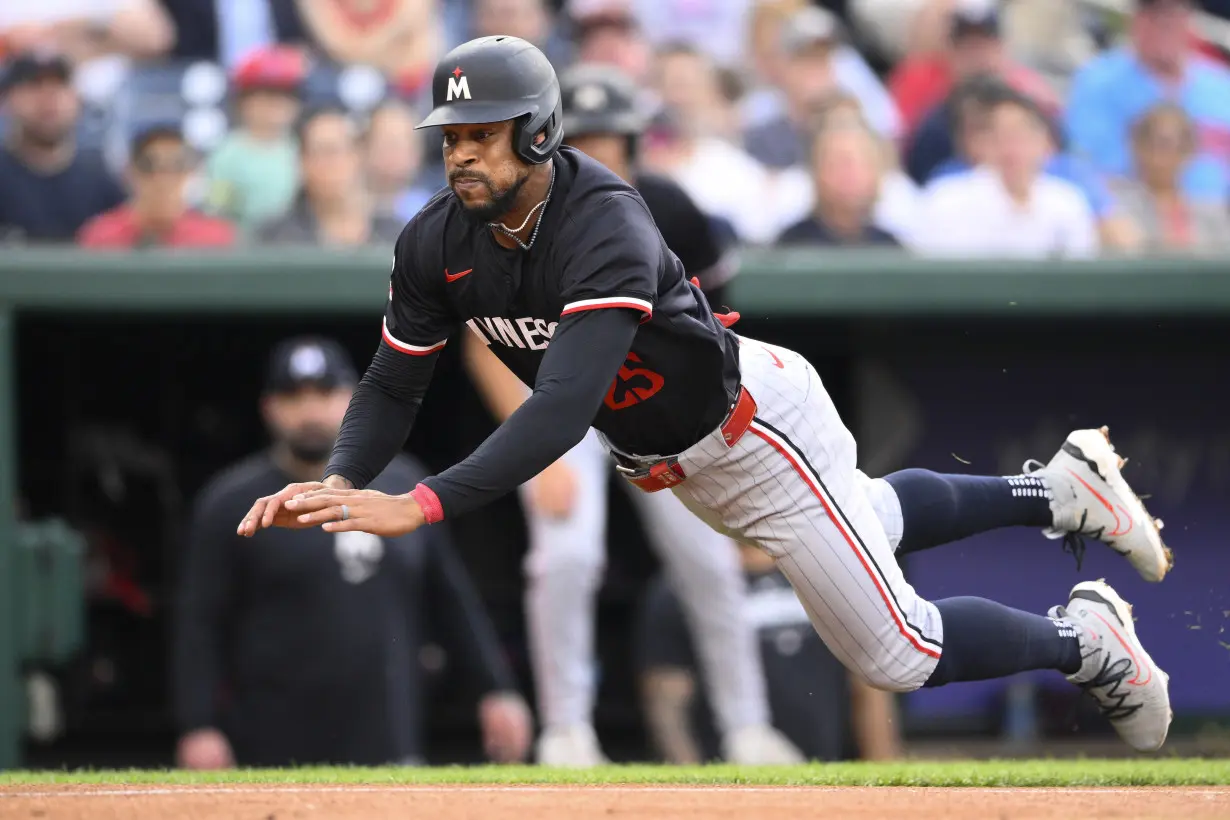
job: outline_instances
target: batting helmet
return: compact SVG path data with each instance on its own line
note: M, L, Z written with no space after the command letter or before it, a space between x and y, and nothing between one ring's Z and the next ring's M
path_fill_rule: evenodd
M560 85L554 69L544 54L529 42L514 37L498 35L474 39L455 48L438 63L433 79L433 109L416 128L451 125L514 121L513 146L517 154L528 163L539 164L548 160L558 149L563 139ZM546 136L540 144L533 142L540 132Z
M617 69L608 66L583 64L566 71L560 80L564 110L564 130L571 137L599 134L638 136L646 128L646 119L638 104L639 91L632 79Z

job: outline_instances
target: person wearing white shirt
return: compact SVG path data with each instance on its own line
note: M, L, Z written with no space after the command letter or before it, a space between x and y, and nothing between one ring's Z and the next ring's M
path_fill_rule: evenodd
M704 212L729 224L741 242L767 245L788 223L779 204L775 177L743 149L723 137L735 119L731 103L723 93L715 65L706 53L685 44L677 44L659 52L654 73L661 109L642 140L643 156L646 167L675 181ZM792 211L792 219L800 218Z
M908 244L916 251L933 256L972 256L1027 258L1086 258L1096 256L1100 248L1095 217L1084 194L1075 184L1042 172L1050 152L1046 117L1031 99L1018 94L1003 95L990 109L989 161L970 171L938 179L925 190L920 218Z

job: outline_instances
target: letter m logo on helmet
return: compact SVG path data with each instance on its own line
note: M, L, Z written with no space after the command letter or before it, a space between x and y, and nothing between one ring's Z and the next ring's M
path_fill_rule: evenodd
M467 78L458 66L451 72L452 76L448 79L447 94L446 100L451 101L457 99L462 99L471 100L471 94Z
M504 122L512 122L512 146L523 161L534 164L545 163L555 154L563 140L561 92L555 70L545 55L528 41L505 35L495 35L475 39L457 46L439 61L432 78L432 110L415 128L422 128ZM477 88L477 97L472 97L473 89L467 80L472 77Z

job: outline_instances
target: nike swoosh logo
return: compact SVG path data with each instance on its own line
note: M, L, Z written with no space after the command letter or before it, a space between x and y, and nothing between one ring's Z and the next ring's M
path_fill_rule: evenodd
M455 274L449 274L447 267L445 270L445 277L447 282L453 282L471 273L473 269L468 269Z
M1133 520L1121 506L1117 508L1072 470L1068 469L1069 473L1092 494L1115 518L1115 527L1113 531L1104 535L1107 537L1127 535L1133 529ZM1124 520L1126 523L1126 529L1122 529ZM1120 512L1124 513L1122 518Z

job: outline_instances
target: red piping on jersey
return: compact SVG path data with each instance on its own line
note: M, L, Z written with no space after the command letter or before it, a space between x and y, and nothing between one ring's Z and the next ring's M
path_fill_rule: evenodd
M648 321L652 316L652 310L648 310L642 305L631 302L610 302L605 304L577 306L566 309L561 312L561 317L564 316L585 311L598 309L617 308L633 309L644 314L642 319L642 323Z
M787 460L821 503L827 515L861 563L876 587L899 631L918 651L938 659L941 653L923 645L918 639L907 630L904 623L898 615L883 586L878 575L868 563L866 559L824 495L788 451L753 424L750 431L769 444Z
M436 493L429 487L420 482L410 494L410 495L418 504L424 515L427 524L435 524L443 520L444 516L442 505Z
M397 340L388 332L387 327L382 327L382 337L387 344L395 350L406 355L419 356L423 356L430 355L438 351L445 346L447 340L442 341L423 350L410 350L406 349L407 343L401 342Z

